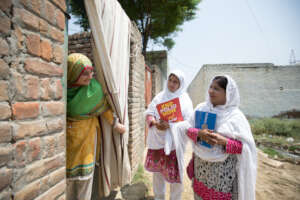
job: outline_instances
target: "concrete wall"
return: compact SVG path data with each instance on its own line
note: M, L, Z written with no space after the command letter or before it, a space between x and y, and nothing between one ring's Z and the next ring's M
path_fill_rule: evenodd
M153 65L152 82L152 97L156 97L154 96L156 95L161 91L162 91L164 85L163 85L166 80L166 76L164 76L161 70L157 65Z
M241 99L241 105L240 107L245 114L254 117L270 117L286 111L296 110L300 111L300 65L280 66L274 66L273 64L265 63L261 63L257 64L231 64L209 65L204 65L199 72L188 88L188 92L192 99L194 106L205 100L205 94L207 90L209 82L214 76L226 74L230 75L237 83L239 88Z
M66 62L65 57L66 53L64 41L65 29L65 17L66 5L64 0L36 0L32 1L26 0L1 0L0 7L0 94L0 200L47 199L65 199L65 190L66 186L65 177L65 106L63 95L62 79Z
M138 30L135 25L132 25L131 33L130 48L130 58L129 79L130 79L128 91L128 102L129 124L129 141L128 147L129 157L133 173L135 172L138 166L143 160L143 153L145 148L144 141L144 122L143 113L145 109L145 87L144 83L145 79L145 64L143 55L141 53L141 36ZM69 36L69 54L74 52L86 54L93 61L91 39L92 41L91 33L83 32L85 33L80 33Z
M162 90L167 79L168 71L169 73L167 58L167 51L150 51L152 52L147 52L146 59L146 64L152 69L154 73L152 75L152 84L153 82L152 95L153 97Z

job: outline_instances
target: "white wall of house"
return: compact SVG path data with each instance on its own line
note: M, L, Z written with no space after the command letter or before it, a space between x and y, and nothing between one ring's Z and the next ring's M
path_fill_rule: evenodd
M300 65L278 66L268 63L259 63L257 64L228 64L204 65L200 70L188 88L188 92L192 99L194 107L199 103L205 101L205 97L209 82L214 76L228 74L236 81L239 88L241 99L241 109L247 116L256 117L269 117L280 114L278 113L289 111L294 109L300 111Z

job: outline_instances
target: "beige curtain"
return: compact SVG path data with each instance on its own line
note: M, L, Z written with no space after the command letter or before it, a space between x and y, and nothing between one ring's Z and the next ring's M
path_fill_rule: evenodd
M96 66L97 78L101 83L113 109L119 118L121 123L125 124L128 130L128 100L129 68L130 46L130 28L131 24L129 19L120 5L117 0L85 0L85 5L91 27L93 38L93 45L94 65ZM122 186L130 182L131 178L131 170L128 153L128 132L123 135L113 132L111 127L102 119L100 125L102 129L101 140L101 152L99 164L100 166L96 168L95 175L99 181L95 184L101 196L102 191L106 197L112 189L118 186Z

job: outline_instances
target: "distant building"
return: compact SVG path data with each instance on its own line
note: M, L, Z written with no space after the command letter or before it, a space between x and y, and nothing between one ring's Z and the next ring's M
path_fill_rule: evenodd
M146 64L153 70L152 79L152 84L153 86L152 91L152 95L153 97L157 94L162 90L167 79L167 75L169 71L168 67L167 56L167 51L163 50L164 51L155 51L147 52L146 59Z
M275 66L274 64L268 63L255 63L253 64L208 64L203 66L195 77L188 88L188 92L192 99L194 107L199 103L205 101L206 92L209 82L214 76L228 74L236 81L239 88L241 99L241 109L247 116L254 117L269 117L290 111L300 111L300 65Z

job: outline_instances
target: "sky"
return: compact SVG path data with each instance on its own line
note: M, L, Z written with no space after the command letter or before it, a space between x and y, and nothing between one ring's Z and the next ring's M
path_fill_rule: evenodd
M181 27L182 31L177 33L175 39L175 46L168 53L168 63L169 69L179 69L185 72L189 84L204 64L248 63L272 63L276 65L288 65L292 49L294 50L296 59L300 61L300 0L202 0L198 7L197 16L191 21L186 22ZM74 25L74 18L69 21L69 34L81 31L79 27ZM150 45L149 50L160 50L160 47Z

